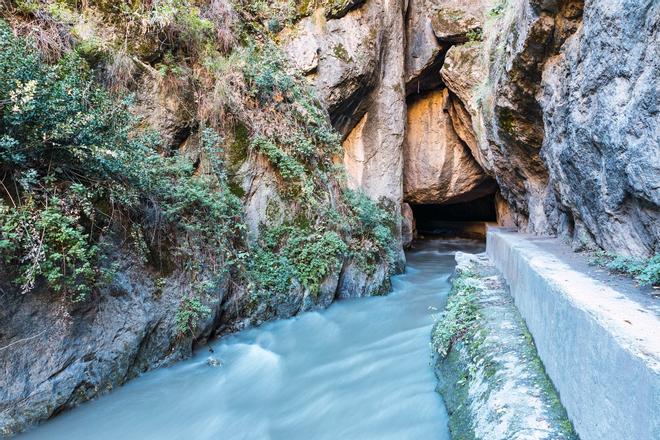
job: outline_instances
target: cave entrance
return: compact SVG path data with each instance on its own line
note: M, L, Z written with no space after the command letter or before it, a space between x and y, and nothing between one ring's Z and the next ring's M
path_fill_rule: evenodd
M486 233L486 223L497 222L495 195L494 193L466 202L447 204L411 204L417 235L432 235L450 237L484 238Z

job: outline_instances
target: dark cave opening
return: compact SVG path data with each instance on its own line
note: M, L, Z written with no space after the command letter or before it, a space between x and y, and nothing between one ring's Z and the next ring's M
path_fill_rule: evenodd
M432 235L457 237L485 237L486 223L497 221L495 194L493 193L471 201L449 204L411 204L417 235Z

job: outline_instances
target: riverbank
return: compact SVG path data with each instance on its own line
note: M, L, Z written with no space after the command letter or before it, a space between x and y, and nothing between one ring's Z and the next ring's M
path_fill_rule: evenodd
M545 372L525 323L515 306L503 278L485 256L477 256L458 252L456 256L457 264L452 290L444 313L434 327L432 346L438 354L436 365L439 387L448 409L450 430L454 440L481 439L496 440L500 439L553 440L577 438L552 384Z
M435 313L442 308L450 286L448 280L456 264L453 255L456 250L482 252L485 248L483 241L463 240L431 240L415 243L407 255L408 266L405 274L393 277L391 293L386 296L348 299L334 302L328 309L303 313L293 318L274 321L221 338L198 350L192 359L147 373L104 396L58 416L18 437L22 440L63 440L92 438L96 440L135 439L230 439L335 440L341 438L367 440L435 439L448 440L447 415L441 398L435 391L435 378L429 359L428 339ZM215 367L206 362L210 356L221 363Z

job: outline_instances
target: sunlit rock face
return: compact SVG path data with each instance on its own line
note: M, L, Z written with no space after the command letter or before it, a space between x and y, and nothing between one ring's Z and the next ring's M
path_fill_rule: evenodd
M402 200L402 148L405 126L404 47L404 18L405 6L403 1L370 0L362 4L356 3L354 8L338 19L328 19L326 15L317 13L300 21L291 28L281 33L282 47L294 66L309 79L328 110L334 126L344 136L345 162L350 186L362 189L367 195L379 199L384 197L398 206Z
M561 1L521 0L420 0L398 1L371 0L355 4L335 20L321 11L308 17L281 34L282 47L298 70L308 76L330 113L334 126L344 135L345 160L351 185L377 197L385 196L395 202L409 201L469 199L486 174L496 181L501 194L498 205L507 210L507 222L528 233L565 235L577 248L594 245L625 254L642 256L652 254L660 249L660 147L658 143L658 37L659 5L652 0L565 0ZM428 102L444 88L449 91L441 113ZM421 142L422 131L436 136L436 142ZM459 175L448 175L448 158ZM425 111L440 115L434 121ZM405 95L411 110L406 111Z
M425 204L457 203L473 200L495 191L495 184L484 172L472 156L470 151L454 130L449 113L451 105L448 89L443 89L428 93L410 104L408 108L408 120L404 150L404 199L410 203Z

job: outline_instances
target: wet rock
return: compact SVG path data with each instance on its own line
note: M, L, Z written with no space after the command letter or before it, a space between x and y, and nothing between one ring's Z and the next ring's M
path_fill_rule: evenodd
M416 234L416 227L415 220L412 209L408 203L403 203L401 208L402 222L402 228L401 226L402 234L402 243L404 247L409 246L413 240Z
M210 315L202 317L193 334L180 335L176 325L176 314L185 295L192 288L183 274L175 271L165 279L155 280L148 276L149 270L133 256L119 253L112 256L119 269L111 284L96 296L80 304L73 304L61 295L40 288L28 295L16 294L6 280L12 279L0 268L1 290L7 294L0 295L0 364L3 369L0 373L0 433L7 435L17 432L30 425L113 389L147 370L168 364L189 356L194 343L203 341L208 337L227 291L227 279L203 302L212 310Z
M223 364L218 358L211 356L207 358L206 363L211 367L215 367L222 366Z
M343 267L339 279L336 297L341 299L356 297L369 296L383 294L389 291L391 287L389 276L389 267L385 264L380 264L368 269L361 268L356 261L348 260Z

